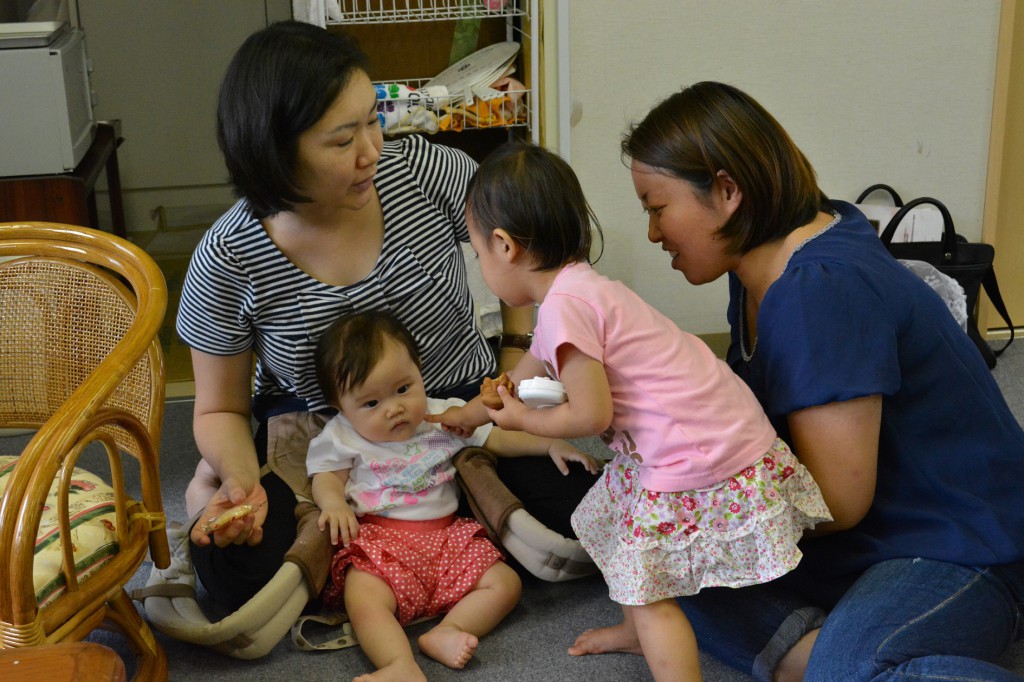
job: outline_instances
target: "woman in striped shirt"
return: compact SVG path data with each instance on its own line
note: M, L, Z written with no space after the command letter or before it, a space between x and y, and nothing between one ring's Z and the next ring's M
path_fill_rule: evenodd
M389 309L409 327L423 352L423 377L429 396L473 398L483 377L496 371L493 352L476 325L460 242L469 241L464 214L465 187L477 164L466 154L413 136L385 144L376 112L376 91L367 74L366 57L348 37L304 23L282 21L250 36L235 55L220 88L217 137L240 200L212 226L196 249L185 280L177 322L178 335L191 347L196 387L194 434L203 458L185 496L189 515L207 520L245 504L253 511L211 533L198 522L191 530L193 564L205 587L223 606L234 609L244 603L274 575L295 538L294 493L277 475L260 473L267 460L268 418L278 414L329 409L315 380L312 353L321 331L341 314L366 309ZM567 483L551 463L536 461L502 479L522 500L548 472L562 490ZM565 520L593 479L574 471L581 479L575 490L560 494Z

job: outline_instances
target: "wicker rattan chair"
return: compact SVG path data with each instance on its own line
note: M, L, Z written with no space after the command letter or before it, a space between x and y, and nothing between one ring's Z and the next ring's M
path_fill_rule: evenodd
M0 427L30 429L35 433L21 452L7 453L0 438L0 454L16 455L0 462L0 649L81 640L99 626L123 631L136 657L135 680L167 679L166 655L126 594L125 587L149 552L156 566L165 567L169 560L158 474L158 448L164 408L164 364L157 335L166 310L166 286L159 268L141 249L114 235L81 227L48 223L0 223ZM126 471L139 471L141 500L134 500L125 490ZM41 590L39 573L45 557L54 573ZM98 534L108 536L97 553L84 546ZM78 467L92 461L98 484ZM83 506L84 492L107 491L98 497Z

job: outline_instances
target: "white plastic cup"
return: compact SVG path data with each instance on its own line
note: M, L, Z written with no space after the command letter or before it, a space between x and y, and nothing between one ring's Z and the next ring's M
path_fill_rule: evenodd
M562 382L545 377L533 377L535 378L521 380L517 388L518 397L527 405L532 408L543 408L557 405L566 402L567 398Z

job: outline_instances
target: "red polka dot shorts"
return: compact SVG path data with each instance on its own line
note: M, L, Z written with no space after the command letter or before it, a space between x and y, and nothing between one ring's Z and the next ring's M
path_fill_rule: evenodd
M350 566L385 579L395 594L397 603L396 619L404 626L415 620L432 617L447 612L473 588L482 576L494 563L503 559L501 552L490 542L483 527L475 521L451 515L442 519L423 521L410 521L368 515L360 517L359 537L338 551L333 558L330 572L331 580L323 590L322 597L327 608L344 610L344 575Z

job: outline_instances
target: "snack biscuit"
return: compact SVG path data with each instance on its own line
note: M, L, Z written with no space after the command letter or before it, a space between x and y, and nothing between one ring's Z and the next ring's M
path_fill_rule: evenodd
M514 385L506 373L502 372L495 380L485 376L481 386L481 396L483 404L492 409L500 409L504 406L501 397L497 391L498 386L504 386L513 398L516 394Z

